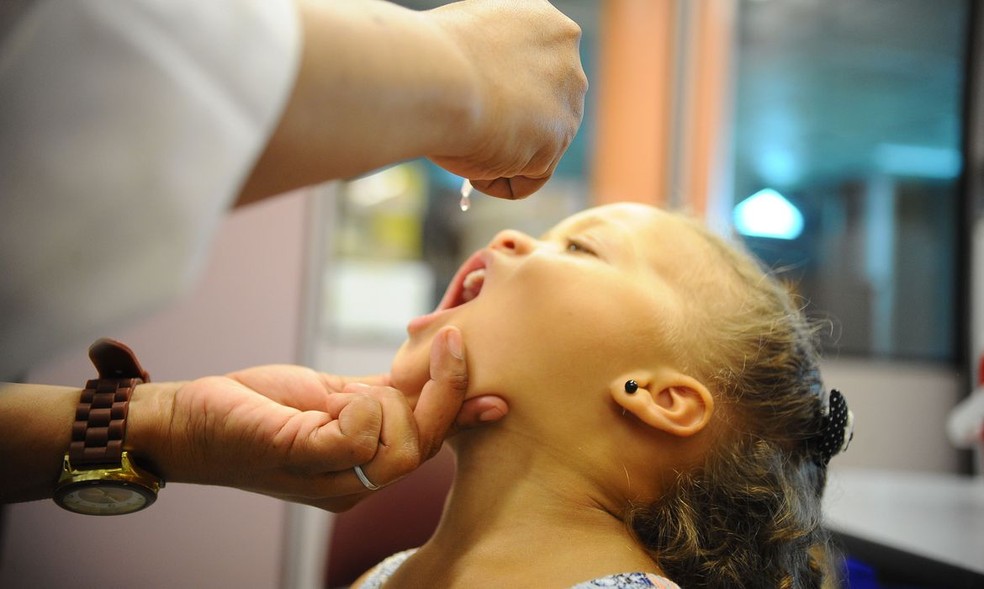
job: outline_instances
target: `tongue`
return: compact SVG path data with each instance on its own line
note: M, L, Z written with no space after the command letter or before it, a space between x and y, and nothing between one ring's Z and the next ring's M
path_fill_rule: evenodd
M469 273L465 278L463 282L462 301L467 302L473 300L480 292L484 283L485 273L485 269L478 269Z

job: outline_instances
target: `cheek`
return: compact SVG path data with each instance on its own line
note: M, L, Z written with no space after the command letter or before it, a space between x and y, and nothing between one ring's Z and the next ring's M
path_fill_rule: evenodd
M630 351L641 349L637 344L639 337L638 322L627 317L617 305L603 303L604 297L574 301L559 294L555 297L522 297L518 291L512 299L511 311L475 319L469 326L472 330L467 339L471 388L475 391L504 393L536 390L596 387L609 379L611 369L622 370L616 365L629 359ZM626 334L626 328L635 328L636 334Z

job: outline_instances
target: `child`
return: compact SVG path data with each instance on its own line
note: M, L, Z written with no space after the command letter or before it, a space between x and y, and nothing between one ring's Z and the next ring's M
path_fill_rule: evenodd
M440 524L431 539L417 550L395 555L362 577L353 587L624 587L821 587L825 541L819 507L829 459L850 441L849 413L841 395L822 389L812 329L787 292L749 257L688 219L644 205L622 203L591 209L568 218L539 239L507 230L463 264L435 312L413 320L392 368L393 386L404 392L418 392L427 380L430 343L443 326L456 325L463 333L470 370L469 395L495 394L507 399L511 413L499 424L459 434L452 441L458 467Z

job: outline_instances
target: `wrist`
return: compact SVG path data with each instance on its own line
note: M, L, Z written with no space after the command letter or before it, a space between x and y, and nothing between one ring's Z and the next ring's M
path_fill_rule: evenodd
M175 443L170 426L173 421L175 395L182 383L178 382L167 382L159 383L151 382L141 384L136 387L131 398L128 411L128 424L124 450L128 451L140 465L150 470L167 482L180 480L181 476L173 449Z
M137 388L150 380L131 349L121 342L108 338L101 338L90 345L88 354L97 372L97 378L88 379L78 399L74 419L69 429L71 436L64 458L62 471L55 484L52 495L55 503L69 511L86 515L123 515L142 510L154 503L164 482L158 474L146 470L148 447L142 449L144 465L132 452L134 445L128 435L133 429L143 430L142 442L150 442L155 438L145 434L153 428L131 428L133 407L146 418L152 416L153 395L140 394L140 402L133 404ZM150 419L138 420L138 426Z
M474 56L468 53L466 43L460 42L462 36L470 34L466 23L462 24L454 14L445 14L440 8L427 13L434 18L425 18L423 12L416 15L422 22L422 27L429 27L441 48L438 52L443 57L439 75L444 79L439 83L435 81L432 86L441 88L440 95L432 97L435 104L441 105L436 115L440 120L431 121L431 128L437 131L433 136L437 142L426 155L444 157L468 157L477 145L474 139L479 133L480 124L487 109L491 89L483 87L483 78Z

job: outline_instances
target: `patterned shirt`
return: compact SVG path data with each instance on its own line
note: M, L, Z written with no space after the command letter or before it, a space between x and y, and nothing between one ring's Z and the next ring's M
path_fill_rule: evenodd
M596 589L600 588L619 589L680 589L678 585L667 579L650 573L636 572L630 572L611 575L577 584L570 589ZM386 559L374 568L364 582L358 589L379 589L417 549L413 549L398 553Z

